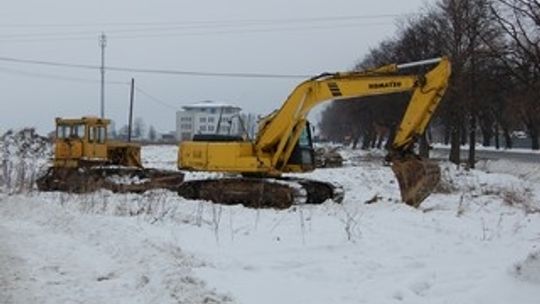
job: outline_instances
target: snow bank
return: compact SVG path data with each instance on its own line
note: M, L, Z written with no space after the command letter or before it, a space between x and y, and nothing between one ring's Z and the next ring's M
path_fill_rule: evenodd
M486 172L504 173L513 175L518 177L523 180L531 182L540 183L540 165L533 163L529 163L512 161L503 159L498 160L481 160L477 162L477 168Z
M101 216L84 212L86 201L82 198L71 197L71 201L67 202L51 197L14 195L0 200L0 295L1 303L174 303L232 303L231 296L216 293L195 275L191 269L204 266L204 261L187 253L179 247L174 236L159 228L133 218ZM76 210L72 208L76 203L82 209Z
M506 174L469 170L442 163L444 186L426 200L419 210L400 203L398 185L389 167L384 167L380 158L369 160L353 161L349 167L319 170L301 176L340 183L346 194L342 205L329 202L316 206L298 206L285 210L255 210L237 206L222 206L203 201L186 200L169 191L154 191L143 194L115 194L105 191L82 195L59 193L37 193L0 198L0 282L13 282L0 289L0 296L7 294L21 302L36 302L32 295L47 297L49 303L77 301L88 303L205 303L397 303L536 303L540 297L537 281L538 264L534 258L522 258L537 250L540 227L540 212L535 211L540 201L540 185L533 181ZM176 158L176 146L143 147L143 160L146 166L174 169ZM189 173L187 178L203 178L213 175Z

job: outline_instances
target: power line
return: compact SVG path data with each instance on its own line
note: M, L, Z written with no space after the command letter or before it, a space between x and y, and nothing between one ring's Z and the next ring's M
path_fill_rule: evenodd
M218 26L226 24L267 23L290 23L313 22L318 22L342 20L354 20L377 19L383 19L394 18L404 16L404 14L367 14L365 15L355 15L333 16L287 18L265 19L255 19L209 20L177 21L165 22L161 21L151 22L115 22L93 23L44 23L38 24L6 23L0 24L0 28L4 27L7 28L59 28L88 27L99 27L144 26L180 25L214 25Z
M0 73L19 75L27 77L42 78L42 79L66 81L95 84L100 83L100 80L96 79L69 77L52 74L45 73L41 73L29 72L10 68L0 67ZM171 109L178 110L178 107L176 107L151 94L145 89L144 90L138 85L135 89L136 91L145 96L149 100ZM120 85L127 86L131 83L127 82L115 81L106 81L105 84L116 85Z
M41 73L29 72L10 68L0 67L0 73L19 75L27 77L42 78L42 79L55 80L68 81L84 83L90 83L95 84L100 83L100 80L96 79L69 77L52 74L45 73ZM178 110L178 107L176 107L151 94L145 89L144 90L138 85L135 89L136 91L145 96L149 100L171 109ZM105 84L116 85L120 85L127 86L131 84L129 82L113 81L106 81Z
M372 26L370 25L384 25L391 24L386 22L370 23L351 23L352 20L334 20L339 21L337 24L315 25L311 25L308 27L285 27L288 23L266 23L226 24L214 25L212 24L175 26L142 28L112 29L107 30L107 33L134 33L157 32L186 31L184 30L211 30L227 28L232 28L228 32L232 33L245 31L255 27L256 30L268 31L272 30L311 29L329 29L341 27ZM0 34L4 41L13 38L17 39L40 38L52 38L56 37L70 39L86 37L90 35L94 35L95 31L87 31L50 32L26 33L20 33ZM214 32L188 32L185 34L200 33L208 33L212 34ZM289 22L293 24L301 24L307 22ZM270 25L270 28L256 28L262 26L266 26Z
M45 73L41 73L31 72L15 69L3 67L0 67L0 73L17 75L29 77L46 79L68 81L84 83L90 83L95 84L100 83L100 80L96 79L85 78L71 77L53 74ZM106 84L117 85L129 85L129 82L113 81L106 81Z
M232 34L268 33L275 32L288 32L303 31L330 30L344 28L367 27L372 26L391 25L387 22L361 23L342 23L348 20L343 20L336 24L292 26L284 27L285 24L267 24L271 26L261 27L260 24L254 24L246 27L246 25L194 26L187 27L185 26L135 29L111 30L106 31L115 39L133 39L178 36L200 36ZM65 41L87 40L94 36L95 32L86 31L84 32L41 33L33 33L11 34L0 35L0 42L42 42ZM221 30L225 27L229 27L229 29ZM122 33L132 33L131 35Z
M135 88L136 91L145 96L149 99L155 102L171 109L178 110L178 107L172 106L174 105L169 104L161 99L154 96L145 91L146 90L141 89L139 85L138 84Z
M190 71L172 70L152 69L148 69L124 67L107 66L105 70L121 72L143 73L154 74L174 75L181 76L214 77L235 78L255 78L278 79L304 79L309 78L314 75L273 74L263 73L246 73L224 72L210 72ZM100 66L81 64L77 64L56 62L39 60L23 59L8 57L0 57L0 61L21 63L28 64L42 65L59 67L98 70L102 68Z
M148 38L169 37L192 36L206 36L213 35L236 34L266 33L292 32L305 31L330 30L334 29L358 27L389 25L389 23L380 23L347 24L331 26L315 26L293 27L289 27L258 29L252 29L220 30L214 31L192 32L169 33L165 34L150 34L128 35L110 35L115 39L133 39Z

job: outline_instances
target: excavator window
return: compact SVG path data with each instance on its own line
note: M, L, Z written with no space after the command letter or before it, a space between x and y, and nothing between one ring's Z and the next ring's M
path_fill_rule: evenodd
M293 164L305 166L309 167L314 165L314 154L311 136L310 124L306 122L306 125L302 132L296 145L294 148L288 163Z
M299 139L298 145L301 147L312 147L311 140L311 139L308 132L308 128L306 126L302 132Z

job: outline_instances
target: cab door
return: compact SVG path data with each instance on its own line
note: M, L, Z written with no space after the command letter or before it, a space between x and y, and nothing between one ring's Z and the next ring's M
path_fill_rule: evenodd
M287 164L289 167L294 166L299 166L301 171L302 172L314 170L315 166L315 161L313 145L312 140L310 123L308 121L305 127L300 136L299 140L295 146ZM296 172L294 169L292 172Z
M88 126L88 146L87 157L93 160L106 160L107 158L106 135L106 131L105 127L97 125L99 126Z
M57 126L55 145L55 166L77 166L79 160L84 157L82 136L84 136L84 127L79 125L62 124Z

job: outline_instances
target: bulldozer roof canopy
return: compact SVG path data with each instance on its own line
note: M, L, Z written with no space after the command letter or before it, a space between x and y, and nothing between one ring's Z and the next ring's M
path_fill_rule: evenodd
M56 125L77 125L81 124L88 125L97 125L106 126L110 124L110 120L108 119L104 119L97 117L83 117L81 118L56 118L55 123L56 121Z

